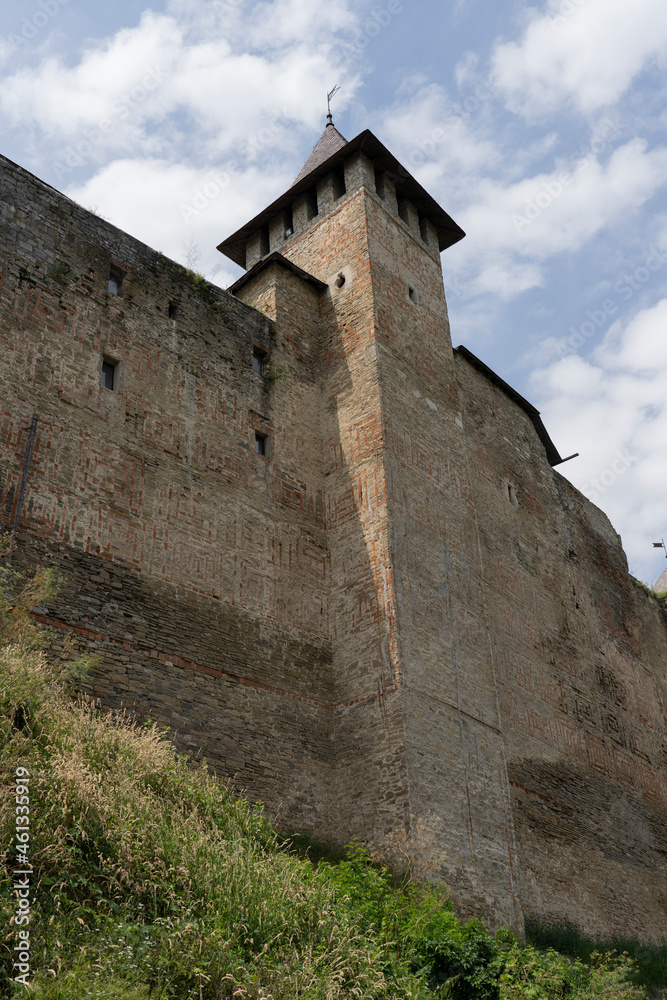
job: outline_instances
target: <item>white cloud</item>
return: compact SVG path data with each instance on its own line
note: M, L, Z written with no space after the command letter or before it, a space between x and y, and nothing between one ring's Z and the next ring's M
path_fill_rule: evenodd
M92 207L110 222L180 262L185 262L184 245L193 240L203 252L197 268L223 287L239 275L237 269L215 249L218 243L253 216L259 204L268 204L275 193L276 178L257 168L251 167L239 174L204 167L198 168L157 159L117 159L99 171L85 183L70 187L66 193L84 207ZM283 188L289 186L289 180L283 178Z
M657 62L664 63L667 50L667 7L663 0L582 0L551 0L545 13L532 10L529 23L520 41L505 42L496 46L492 61L494 79L503 92L511 109L530 116L554 111L565 102L571 102L582 112L588 114L617 102L643 68Z
M298 124L323 122L323 112L326 108L327 83L331 75L331 64L325 52L314 50L305 43L280 50L270 58L266 54L232 53L225 42L212 42L190 47L183 54L178 73L173 77L172 88L174 103L186 109L201 132L213 134L215 147L242 155L244 150L254 148L252 137L290 116ZM349 100L357 84L355 77L347 81L346 91Z
M644 141L636 139L616 149L604 164L592 154L570 163L559 163L550 171L507 184L500 180L481 179L472 187L476 200L457 213L457 220L468 233L466 240L452 251L458 270L464 269L477 292L493 292L507 298L531 287L539 286L544 280L543 262L557 254L580 251L595 235L630 218L665 184L667 173L667 149L648 150Z
M663 370L667 373L667 299L664 299L651 309L640 312L626 330L621 331L617 325L611 328L605 340L596 352L595 357L601 364L610 369L619 369L628 371L637 375L646 374L650 382L654 380L656 372ZM667 452L667 440L665 446Z
M323 121L326 93L333 76L346 77L339 107L352 100L360 78L348 65L359 15L348 0L333 1L277 0L245 10L220 0L215 3L172 4L168 15L146 12L136 26L118 31L112 38L88 45L72 67L56 57L46 57L33 68L23 67L0 82L0 117L13 126L27 129L53 145L53 158L60 163L69 144L75 152L90 145L90 133L104 136L83 158L104 164L111 156L136 155L138 147L151 156L237 160L256 157L258 133L291 119L292 128L312 127ZM276 140L273 150L281 159L294 151Z
M75 61L38 54L33 67L22 67L0 80L0 120L28 134L49 165L56 184L85 206L95 206L116 225L177 259L183 259L183 245L193 239L202 249L201 270L223 284L236 276L235 268L214 250L217 243L289 187L301 165L300 135L323 127L326 95L336 77L346 80L337 107L353 100L360 78L349 65L363 5L352 5L351 0L275 0L251 6L240 0L171 0L165 13L145 12L136 25L117 31L112 37L85 43ZM212 199L200 193L217 189L221 190Z
M458 188L467 179L466 187L470 186L470 172L478 173L491 170L500 162L501 156L496 144L484 135L484 131L476 127L476 118L482 114L485 106L494 96L489 86L480 80L471 94L469 103L454 101L441 86L434 84L423 84L405 100L400 100L384 110L380 127L384 142L404 164L430 190L437 177L446 176L450 187Z
M265 2L255 6L248 24L250 45L262 48L291 48L297 38L312 51L316 50L323 40L332 38L340 33L344 37L358 27L358 17L366 4L351 6L348 0L275 0L275 2Z
M14 124L29 122L42 130L46 136L57 134L69 136L98 125L100 121L120 116L121 106L130 102L133 106L135 120L156 114L156 96L162 92L161 81L169 76L182 43L181 31L172 19L148 12L137 27L120 31L110 40L86 49L77 65L69 67L57 58L47 57L36 69L24 68L5 78L0 85L0 112ZM132 99L132 90L137 90L136 98Z
M573 354L534 373L532 380L534 396L551 435L564 455L578 450L581 456L558 469L608 514L614 526L623 525L623 539L632 572L650 582L659 574L650 542L666 535L665 506L667 487L667 298L662 298L656 305L638 312L625 326L615 323L589 361Z
M534 162L542 162L560 142L553 130L517 150L513 134L504 135L497 122L497 91L476 74L476 61L468 56L458 67L466 90L455 102L441 86L417 82L408 94L384 109L380 131L384 142L466 231L468 237L447 253L455 281L466 286L467 297L491 293L508 300L529 289L545 285L547 264L558 254L578 252L600 233L622 223L627 224L667 182L667 148L649 149L647 142L636 137L615 149L623 130L615 114L607 115L592 126L589 142L578 146L570 157L553 159L551 169L534 172Z

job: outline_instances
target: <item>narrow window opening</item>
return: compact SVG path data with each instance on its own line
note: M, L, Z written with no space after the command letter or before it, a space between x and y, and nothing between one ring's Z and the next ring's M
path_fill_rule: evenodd
M341 168L333 172L333 190L334 198L337 199L343 196L346 192L346 187L344 170Z
M419 226L421 238L425 244L429 245L428 221L425 216L419 215Z
M170 320L174 320L177 318L178 310L178 304L174 301L169 301L168 308L168 317Z
M293 226L293 210L291 205L285 210L284 217L284 238L286 239L292 236L294 231Z
M252 366L253 370L261 374L265 369L267 357L267 353L262 349L257 347L253 347Z
M316 188L311 188L306 194L306 198L307 218L310 220L316 217L318 213L318 204Z
M260 256L263 257L269 253L269 230L267 226L259 230L259 248Z
M419 302L419 297L416 289L412 286L408 284L408 298L417 306Z
M111 265L108 282L108 293L113 295L120 296L122 287L123 277L123 273L121 269Z
M514 489L512 485L508 484L507 486L508 496L509 501L513 506L517 506L518 503Z
M384 174L376 168L375 173L375 189L377 194L380 198L384 200L386 196L385 187L385 181Z
M410 222L409 221L409 215L408 200L404 198L398 198L398 210L400 218L406 223Z
M346 280L345 276L341 271L335 280L335 287L340 288L344 285Z
M118 386L118 374L119 362L113 359L104 357L102 362L101 375L101 386L112 391L116 390Z
M255 453L266 458L268 455L268 436L265 434L255 430Z

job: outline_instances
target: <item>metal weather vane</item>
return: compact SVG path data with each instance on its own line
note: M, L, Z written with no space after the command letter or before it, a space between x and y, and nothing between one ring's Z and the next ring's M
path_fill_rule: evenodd
M327 119L329 124L333 124L332 115L330 109L330 102L332 97L341 89L339 85L335 85L332 90L327 93Z

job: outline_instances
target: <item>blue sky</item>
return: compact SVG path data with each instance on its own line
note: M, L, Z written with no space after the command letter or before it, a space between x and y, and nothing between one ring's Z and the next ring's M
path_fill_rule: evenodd
M195 253L197 269L225 288L240 272L214 249L217 243L289 187L324 126L325 94L336 82L342 87L333 104L336 126L348 139L370 127L468 233L466 239L442 255L454 345L465 344L538 407L561 454L581 453L559 469L608 514L623 540L633 574L652 583L667 564L651 543L667 535L667 3L653 0L547 0L534 6L502 0L382 0L352 4L349 0L176 0L148 5L130 0L99 6L77 0L36 0L17 5L3 1L0 42L0 152L167 255L184 262Z

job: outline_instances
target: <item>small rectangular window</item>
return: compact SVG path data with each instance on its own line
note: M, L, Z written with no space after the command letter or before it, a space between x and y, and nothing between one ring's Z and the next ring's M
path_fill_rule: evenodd
M422 215L419 215L419 225L421 238L425 244L429 245L428 221L426 217Z
M101 375L101 386L109 390L116 391L118 384L118 362L109 358L104 358L102 362Z
M259 241L260 245L259 250L261 258L269 253L270 244L269 237L269 231L268 227L263 227L259 233Z
M408 293L408 297L415 305L419 305L419 296L417 290L412 286L408 284L407 289Z
M264 372L267 358L267 353L262 349L257 347L253 347L252 366L253 370L261 374Z
M292 236L294 231L293 226L293 218L292 205L284 211L284 238L286 239Z
M406 223L409 223L409 204L407 199L402 197L398 199L398 210L400 218Z
M333 172L333 194L335 199L342 197L346 192L346 186L344 170L341 168Z
M168 308L168 318L174 321L177 317L178 309L178 304L174 301L169 301Z
M255 431L255 453L266 458L268 455L269 443L267 435L258 431Z
M110 269L108 284L108 293L113 295L120 296L121 294L123 279L123 271L119 268L112 265Z
M384 174L380 171L376 169L375 172L375 189L377 194L381 199L385 199L385 185Z
M316 188L311 188L306 194L306 198L307 218L310 220L316 217L318 213L318 201Z

